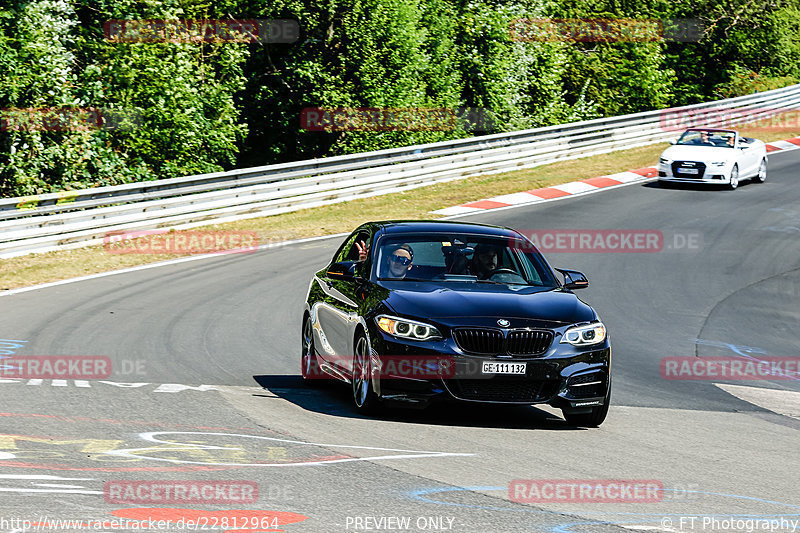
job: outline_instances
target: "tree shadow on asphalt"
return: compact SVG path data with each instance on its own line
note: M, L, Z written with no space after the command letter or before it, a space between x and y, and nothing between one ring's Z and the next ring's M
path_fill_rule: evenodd
M266 389L263 394L253 395L268 398L281 398L309 411L338 417L349 418L373 419L414 424L510 429L572 430L584 429L569 425L559 416L533 406L474 404L463 402L439 402L431 404L427 409L415 409L392 403L385 404L374 416L366 416L354 411L351 389L347 384L336 382L325 382L311 386L305 383L299 375L257 375L252 377L258 385Z

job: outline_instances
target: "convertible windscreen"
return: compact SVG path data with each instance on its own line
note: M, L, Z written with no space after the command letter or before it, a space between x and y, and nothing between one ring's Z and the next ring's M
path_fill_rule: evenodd
M733 132L707 130L687 130L676 143L678 145L701 146L734 148L735 133Z
M432 281L454 281L519 285L530 285L551 288L559 286L549 266L531 244L525 241L507 238L472 235L449 234L391 236L381 239L377 257L377 276L381 280Z

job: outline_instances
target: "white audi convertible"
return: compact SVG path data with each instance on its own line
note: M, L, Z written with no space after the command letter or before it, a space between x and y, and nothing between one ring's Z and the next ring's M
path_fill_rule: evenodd
M715 184L727 185L729 189L736 189L740 180L750 178L753 183L763 183L767 178L767 155L765 143L757 139L741 137L736 130L705 128L692 128L687 130L662 153L658 165L658 174L660 183L671 182Z

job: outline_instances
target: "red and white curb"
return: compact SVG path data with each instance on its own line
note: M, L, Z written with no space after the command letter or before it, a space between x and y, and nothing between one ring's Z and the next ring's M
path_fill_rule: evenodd
M433 211L434 214L451 215L457 215L504 207L523 205L569 196L591 193L604 188L645 181L657 176L657 169L653 167L647 167L636 170L586 179L534 190L498 196L461 205Z
M647 181L657 176L657 169L653 167L647 167L636 170L567 183L550 187L503 195L433 211L432 213L448 216L467 214L492 209L531 204L563 197L592 193L604 188L630 184ZM800 136L792 139L771 142L766 144L767 152L787 151L800 148Z
M779 151L785 151L792 150L800 148L800 137L784 140L771 142L766 144L766 148L768 153Z

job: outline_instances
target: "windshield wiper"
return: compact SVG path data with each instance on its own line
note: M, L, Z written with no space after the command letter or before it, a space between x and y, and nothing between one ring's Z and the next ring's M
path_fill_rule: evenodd
M398 278L389 278L381 277L383 278L378 278L378 281L414 281L423 282L434 281L430 279L414 278L410 277Z
M488 280L477 280L478 283L489 283L493 284L510 285L535 286L533 284L529 283L507 282L503 282Z

